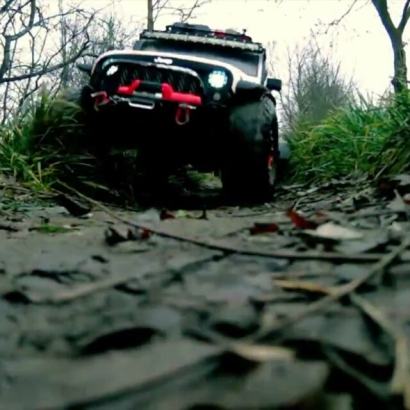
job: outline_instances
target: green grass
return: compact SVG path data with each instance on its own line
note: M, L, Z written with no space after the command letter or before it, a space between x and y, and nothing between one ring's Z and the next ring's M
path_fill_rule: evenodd
M34 190L45 191L56 185L57 180L72 184L89 181L96 182L97 176L95 160L87 150L84 120L84 114L79 106L60 97L51 100L47 95L43 94L36 105L23 115L13 119L0 126L0 173L9 174L24 185Z
M341 177L400 173L410 171L410 93L398 97L385 99L376 105L362 100L343 109L331 111L327 118L318 124L312 125L306 120L299 120L295 129L287 135L292 150L290 173L291 182L322 182ZM9 121L0 127L0 173L11 175L22 184L34 191L45 191L58 186L58 180L75 187L82 185L94 190L101 186L101 173L87 149L84 122L84 114L79 107L60 98L52 100L43 94L37 105L24 115Z
M306 122L300 121L296 130L288 134L288 139L292 150L291 167L291 177L294 181L303 182L309 181L316 182L349 176L353 177L366 175L375 176L381 173L395 173L406 172L410 167L409 159L410 139L410 95L406 94L395 98L391 97L382 101L378 106L361 101L346 108L333 111L326 119L319 124L313 126Z

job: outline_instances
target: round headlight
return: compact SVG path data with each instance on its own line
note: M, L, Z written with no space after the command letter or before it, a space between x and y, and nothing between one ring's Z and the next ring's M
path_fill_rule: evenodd
M222 88L226 85L228 81L228 77L226 73L223 71L216 70L212 72L211 72L208 77L208 81L211 87L218 89Z

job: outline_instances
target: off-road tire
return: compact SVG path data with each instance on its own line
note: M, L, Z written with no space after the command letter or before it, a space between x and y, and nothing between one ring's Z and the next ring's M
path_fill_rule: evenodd
M222 160L221 177L224 195L228 198L256 202L272 201L276 182L276 174L279 154L278 143L278 126L275 103L269 95L264 95L260 100L243 104L232 109L230 117L229 132ZM273 160L269 168L269 156Z

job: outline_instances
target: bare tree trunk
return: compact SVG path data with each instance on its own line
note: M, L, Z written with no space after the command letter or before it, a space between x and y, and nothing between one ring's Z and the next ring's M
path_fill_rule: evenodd
M408 21L410 17L410 0L406 0L402 12L401 20L396 28L391 18L388 8L387 0L371 0L387 33L391 42L394 59L394 75L392 80L392 84L394 88L395 94L400 93L407 89L408 78L406 56L403 38L403 33Z
M58 3L59 12L62 16L60 20L60 40L61 54L62 62L65 64L61 72L61 86L63 89L67 88L69 81L69 65L67 64L68 56L67 47L68 49L67 23L66 19L64 15L64 9L63 0L59 0Z
M151 31L155 30L154 29L154 9L153 0L147 0L147 29Z
M407 81L408 75L407 71L406 54L401 36L399 39L391 40L394 56L394 76L392 80L392 84L394 88L396 94L403 92L407 87Z

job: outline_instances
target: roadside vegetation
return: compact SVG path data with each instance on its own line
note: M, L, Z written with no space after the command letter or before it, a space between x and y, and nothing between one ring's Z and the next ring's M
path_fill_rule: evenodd
M340 65L321 53L313 43L289 55L289 84L281 96L282 135L289 141L292 154L288 182L321 182L343 177L375 176L385 174L406 172L408 166L409 145L410 97L409 92L402 92L398 95L390 94L373 101L361 95L351 79L346 79L341 72ZM24 112L5 121L0 128L0 164L2 172L10 174L23 183L35 189L48 189L61 181L81 189L102 189L104 183L101 170L84 144L85 137L84 118L79 107L63 99L64 91L55 94L42 90Z
M335 178L368 176L373 177L404 172L409 168L408 154L409 148L410 94L406 89L397 94L389 93L376 99L372 99L361 94L359 89L350 78L346 78L342 73L340 63L323 54L313 41L306 47L292 52L289 56L289 77L287 89L281 96L281 116L283 124L282 133L289 142L292 151L290 171L288 176L291 181L303 182L328 181Z
M58 185L59 181L81 189L105 189L101 169L85 145L84 118L80 108L62 98L66 89L81 84L85 78L73 67L76 61L88 62L98 54L109 49L129 45L137 34L138 26L134 23L132 31L114 14L102 19L96 10L88 12L76 8L64 9L60 0L60 14L53 17L53 25L42 13L37 16L45 19L36 37L32 36L33 48L40 56L42 51L35 44L36 39L42 37L42 41L57 32L60 37L60 47L52 57L23 64L19 59L17 41L28 31L23 26L5 36L11 40L10 54L3 53L3 61L0 65L0 96L2 100L0 115L0 173L11 176L33 190L45 191ZM394 92L373 100L362 95L354 82L342 73L340 63L323 54L312 36L311 43L288 54L288 82L280 97L282 134L289 142L291 150L291 162L287 178L288 182L321 182L344 177L377 176L408 171L410 150L409 128L410 114L410 95L406 87L394 87ZM26 5L13 17L14 9L1 9L0 18L29 19L31 12L37 12ZM185 10L183 16L190 14Z

